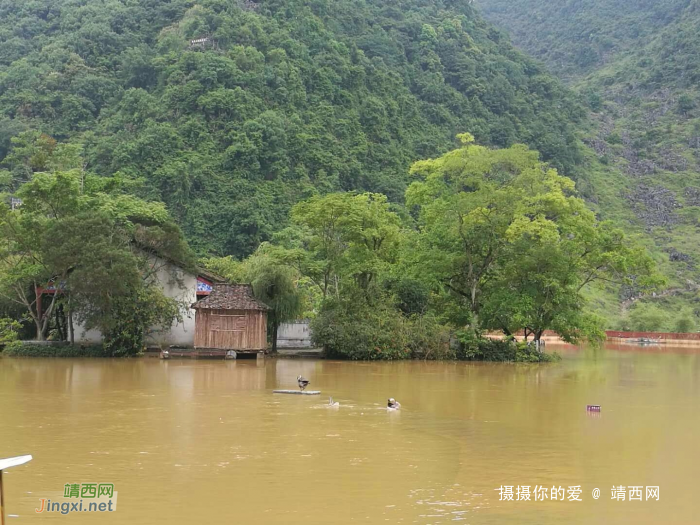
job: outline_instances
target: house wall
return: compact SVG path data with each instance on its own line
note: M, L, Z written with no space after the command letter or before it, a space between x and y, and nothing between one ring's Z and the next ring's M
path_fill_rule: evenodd
M165 296L176 300L183 305L182 315L183 322L174 322L169 330L153 330L147 341L148 346L175 346L194 347L195 313L189 306L197 301L196 293L197 289L197 276L158 258L153 258L152 263L157 270L156 278ZM75 342L98 343L102 341L102 334L97 330L85 330L84 326L75 322Z
M303 320L289 323L282 323L279 327L278 331L277 344L278 348L294 348L298 349L305 348L312 348L311 333L309 327L309 321Z
M265 350L267 346L267 312L257 311L199 309L196 314L196 325L195 348L246 351L254 351Z

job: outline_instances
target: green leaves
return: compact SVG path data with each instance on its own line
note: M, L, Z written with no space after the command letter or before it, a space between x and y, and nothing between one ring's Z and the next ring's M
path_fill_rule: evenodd
M291 218L296 227L293 237L297 245L303 248L303 252L295 251L300 271L314 280L325 295L332 292L337 295L342 284L351 279L359 286L366 290L385 267L395 261L400 239L400 218L390 210L387 198L380 194L331 194L324 197L314 197L295 206L292 211Z
M618 285L634 280L650 288L661 282L650 257L609 223L599 223L583 201L573 195L575 184L538 160L537 154L519 145L505 150L491 150L473 145L468 135L463 141L463 147L440 158L416 163L412 171L423 180L412 184L407 191L407 203L419 207L420 241L414 245L425 254L415 259L428 275L452 296L457 305L466 303L472 315L472 329L497 329L509 334L523 330L539 338L545 330L554 329L567 340L575 341L584 338L598 339L601 333L599 321L586 313L581 290L595 281Z
M514 51L464 2L439 2L434 5L412 0L388 8L382 2L266 2L262 9L250 9L240 2L172 0L167 2L127 2L111 0L93 6L74 5L73 0L55 0L49 17L19 1L2 10L0 32L18 36L7 38L0 53L0 113L5 116L0 134L0 156L4 156L12 136L17 141L4 162L16 186L36 172L84 168L104 178L120 174L137 183L129 189L141 197L163 201L200 255L231 254L245 258L282 228L292 205L313 195L347 191L382 193L401 204L408 181L407 169L415 159L436 155L453 146L455 129L470 129L481 143L508 145L517 140L539 147L560 164L571 165L574 149L559 146L574 143L572 127L566 115L573 105L564 91L536 65ZM192 46L190 39L211 38L207 46ZM85 150L80 166L72 163L80 146Z
M104 191L111 189L108 184L92 183L79 169L68 172L38 173L16 192L24 204L14 211L5 204L0 206L0 294L23 305L36 324L37 335L42 340L59 296L68 299L71 311L88 328L99 328L107 339L116 338L120 351L140 351L144 337L153 325L162 322L168 325L178 316L180 307L163 296L154 283L154 259L175 260L185 268L194 267L194 259L178 226L174 224L162 203L146 202L134 196ZM51 298L48 306L40 310L34 293L36 287L46 287L51 282L62 291ZM140 304L143 308L135 318L129 309L130 305ZM122 314L126 314L135 323L126 328ZM130 336L135 346L125 347ZM127 338L125 330L133 328Z

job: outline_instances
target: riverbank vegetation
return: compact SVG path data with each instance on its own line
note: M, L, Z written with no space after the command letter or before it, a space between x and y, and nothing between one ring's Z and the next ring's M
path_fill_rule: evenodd
M67 358L80 358L84 357L93 358L97 358L118 357L112 354L102 345L79 345L67 343L55 344L51 344L29 341L16 341L5 346L1 355L7 357L44 357Z
M639 294L662 283L651 258L609 222L599 222L575 192L575 184L522 144L499 150L476 145L472 134L459 135L460 147L440 157L416 162L410 170L404 206L391 203L384 194L345 192L314 196L293 206L288 225L241 262L231 257L203 259L203 264L232 281L252 283L255 294L270 306L270 337L274 343L279 323L304 315L312 318L313 339L333 357L356 359L453 358L535 360L545 359L510 341L494 344L483 337L492 330L510 337L520 333L538 342L546 330L553 330L568 342L602 339L604 324L586 308L585 289L593 283L634 286ZM67 335L74 320L104 333L106 356L134 355L142 350L148 331L181 320L185 307L164 296L156 283L153 255L194 267L195 261L185 239L161 203L145 201L126 192L121 180L96 177L77 169L38 172L15 192L23 204L15 210L4 204L0 211L0 295L32 322L38 340L46 339L51 329ZM47 286L59 291L48 296L48 303L40 307L35 290ZM47 157L48 166L57 157L78 165L53 149Z
M405 208L391 203L385 195L374 193L333 193L308 199L292 207L288 226L241 263L230 258L210 258L203 262L232 281L252 282L256 295L272 307L270 314L272 341L280 323L308 311L316 344L324 346L330 356L355 359L472 358L485 355L483 334L494 329L510 336L520 332L538 342L545 330L554 330L568 341L600 339L604 325L586 310L582 291L592 283L625 284L644 290L660 284L651 259L609 223L599 222L575 192L574 184L524 146L496 150L476 145L470 134L459 135L460 147L438 158L416 162L409 172L414 182L407 188ZM92 177L78 170L39 172L17 191L23 205L15 210L3 205L0 217L2 239L0 294L18 306L34 324L38 340L45 339L53 318L72 323L75 318L88 328L98 328L105 336L105 351L110 355L130 355L142 349L147 331L154 326L167 326L182 316L182 308L160 292L154 282L153 253L186 263L192 256L180 232L160 203L147 202L124 193L117 180ZM50 285L59 290L42 309L31 290Z
M515 45L546 63L551 72L567 83L588 108L589 118L581 129L583 142L589 146L586 184L579 187L582 193L601 215L639 234L669 280L667 291L652 298L636 296L633 289L625 289L618 297L600 290L590 295L598 310L605 313L612 328L621 329L631 326L672 331L697 329L700 312L696 305L698 290L697 266L700 259L700 238L698 226L700 195L700 42L697 29L700 25L700 10L696 1L682 0L629 1L621 0L592 0L584 2L554 2L543 0L478 0L476 4L488 19L508 33ZM647 316L644 311L650 308L664 310L662 315ZM678 311L687 321L678 326Z
M565 341L600 340L603 336L604 321L587 311L584 290L595 282L611 286L634 285L639 291L650 290L663 282L651 258L609 222L600 222L575 193L574 183L540 160L537 153L520 144L506 149L491 149L476 145L470 133L458 136L462 146L438 158L416 162L410 171L414 181L406 191L406 207L393 206L384 195L368 193L334 193L305 200L292 209L289 225L242 264L229 259L210 259L206 264L220 272L228 266L235 272L260 260L271 262L270 268L287 267L302 286L296 290L311 307L313 337L331 356L355 359L452 358L502 357L515 360L533 360L533 354L507 341L503 343L486 342L483 335L492 330L510 336L522 334L538 342L546 330L556 331Z
M18 338L66 339L74 320L102 332L110 355L130 355L141 350L150 329L179 320L185 306L166 298L154 283L153 255L175 260L187 269L199 262L235 282L251 282L256 295L272 307L269 326L272 343L280 322L301 316L312 318L315 339L334 356L356 359L483 357L492 344L482 338L491 330L538 339L550 328L569 341L601 338L602 319L591 313L590 289L603 290L617 309L623 288L638 298L660 283L652 259L611 222L599 221L577 194L572 178L599 207L620 199L620 188L614 187L614 200L590 189L611 180L576 134L587 118L582 104L539 64L523 55L478 15L471 0L402 1L400 6L380 0L142 1L107 0L80 5L72 0L0 0L0 188L6 192L0 215L0 307L6 319L22 320ZM38 309L36 289L48 286L58 290Z
M104 336L107 355L132 355L141 351L148 331L157 326L169 326L182 316L182 308L173 300L165 297L155 281L159 267L153 261L154 254L194 265L194 259L179 229L173 222L162 203L147 202L123 192L119 180L87 176L78 169L66 171L38 172L15 193L23 204L15 210L4 204L0 208L0 297L7 312L32 324L32 332L38 341L44 341L53 330L53 338L65 340L74 333L73 322L79 322L87 330L98 329ZM50 294L41 295L41 288L52 290Z

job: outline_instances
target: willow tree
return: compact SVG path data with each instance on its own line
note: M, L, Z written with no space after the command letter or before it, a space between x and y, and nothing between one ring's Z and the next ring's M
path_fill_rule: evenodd
M303 302L302 297L296 285L297 275L294 269L282 264L267 252L268 245L262 245L257 252L247 259L244 263L244 275L252 286L255 297L270 307L268 314L268 324L270 336L272 340L272 352L277 353L277 338L279 326L284 322L295 320L303 311Z

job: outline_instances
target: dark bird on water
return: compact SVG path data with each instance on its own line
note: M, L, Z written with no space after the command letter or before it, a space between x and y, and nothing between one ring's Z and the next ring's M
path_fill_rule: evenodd
M311 382L305 379L300 375L297 378L298 384L301 390L303 391L310 383Z

